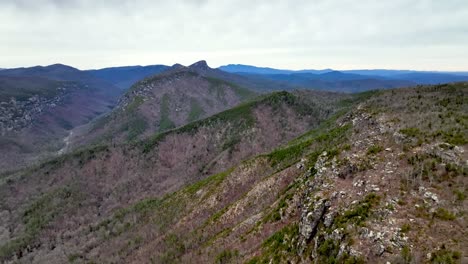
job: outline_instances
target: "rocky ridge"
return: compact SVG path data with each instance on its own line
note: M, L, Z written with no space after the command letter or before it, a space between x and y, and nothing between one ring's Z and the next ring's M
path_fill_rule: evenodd
M175 131L164 133L154 138L147 147L148 164L129 161L117 170L125 173L126 185L106 189L104 202L86 201L93 206L72 207L78 195L72 181L66 182L61 176L76 165L83 166L75 175L91 172L82 183L98 180L82 190L101 192L105 186L101 181L115 182L121 178L109 172L110 167L102 167L109 160L119 160L114 150L88 153L89 160L54 162L44 165L41 177L17 176L6 179L0 192L7 202L13 189L32 202L24 216L15 216L14 202L2 204L4 219L22 219L26 227L42 208L57 208L53 218L49 218L28 244L17 251L3 245L0 252L8 252L6 259L12 261L62 261L66 259L75 263L100 262L151 263L464 263L467 259L466 211L468 207L466 198L467 170L467 83L461 83L363 94L339 102L343 108L317 127L275 149L240 159L191 184L178 186L161 196L151 192L159 183L134 199L125 199L140 183L128 180L136 173L130 167L149 168L142 176L144 186L153 184L155 178L149 179L157 153L163 152L171 157L179 157L169 152ZM42 179L44 183L61 182L70 189L62 191L36 181L33 188L26 190L27 181ZM21 233L21 225L13 228L10 220L2 225L15 231L7 234L10 239ZM168 180L180 178L187 170L168 170L172 176ZM74 224L69 219L89 219L79 228L73 228ZM135 159L140 154L127 150L121 152L127 158ZM211 127L219 117L200 122ZM178 165L165 158L162 163L170 167ZM285 93L278 97L294 105ZM191 124L179 132L191 133ZM109 205L121 204L127 204L118 209ZM243 131L263 131L259 127ZM75 213L81 218L68 218ZM257 118L265 109L258 109ZM199 141L198 134L190 134Z
M57 94L51 98L37 94L25 100L18 100L13 97L8 101L0 102L0 134L3 136L10 132L17 132L31 125L39 114L60 104L65 98L66 93L79 88L79 85L71 83L69 84L64 83L59 87L57 89Z

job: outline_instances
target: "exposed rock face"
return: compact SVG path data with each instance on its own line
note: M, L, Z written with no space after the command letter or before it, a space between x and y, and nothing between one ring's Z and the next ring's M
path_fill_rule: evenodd
M26 100L17 100L13 98L6 102L0 102L0 134L3 136L10 132L17 132L31 125L36 120L37 116L45 111L53 108L60 104L65 98L66 93L79 88L77 84L64 84L56 89L59 91L56 96L49 98L37 95L31 97Z
M120 93L116 87L85 72L65 65L56 64L44 67L40 66L28 68L5 69L1 71L0 80L0 172L14 170L47 158L55 156L63 144L63 139L71 129L84 124L101 114L109 111L115 104Z
M306 243L310 241L313 237L317 230L317 227L320 222L324 220L323 218L327 210L330 206L330 202L326 199L320 199L312 203L312 205L304 204L313 208L304 209L302 212L301 221L299 226L300 232L304 239Z

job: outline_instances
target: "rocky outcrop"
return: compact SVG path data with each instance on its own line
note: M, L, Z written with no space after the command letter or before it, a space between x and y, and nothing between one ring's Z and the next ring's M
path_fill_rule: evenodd
M299 224L300 231L299 231L303 238L303 241L307 243L315 234L317 230L319 223L323 221L325 214L330 206L330 202L326 199L321 198L310 206L310 208L304 208L302 212L300 226Z
M43 96L35 95L25 100L17 100L13 97L8 101L0 102L0 134L3 136L10 132L16 132L31 125L34 122L37 115L43 113L45 110L53 108L60 104L64 99L67 92L78 88L78 84L64 84L57 88L57 93L54 97L50 98Z

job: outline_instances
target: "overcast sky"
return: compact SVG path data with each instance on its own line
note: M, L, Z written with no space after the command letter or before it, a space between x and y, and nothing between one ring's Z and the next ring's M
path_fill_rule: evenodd
M293 69L315 69L330 68L337 69L378 68L432 70L468 70L468 0L290 0L286 1L272 0L106 0L0 0L0 67L14 67L63 63L84 69L123 65L173 64L178 62L186 65L205 58L212 67L233 63L237 63Z

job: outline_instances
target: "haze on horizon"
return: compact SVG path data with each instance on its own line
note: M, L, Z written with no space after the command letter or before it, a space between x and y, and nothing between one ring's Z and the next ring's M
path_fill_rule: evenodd
M158 0L117 0L109 1L73 0L0 0L0 58L0 68L42 65L61 63L84 69L126 65L172 64L176 63L189 64L205 58L212 67L234 63L292 69L373 69L377 68L454 71L468 71L468 0L432 1L428 0L360 1L321 0L317 1L295 0L290 1L270 0L253 1L193 0L178 1Z

